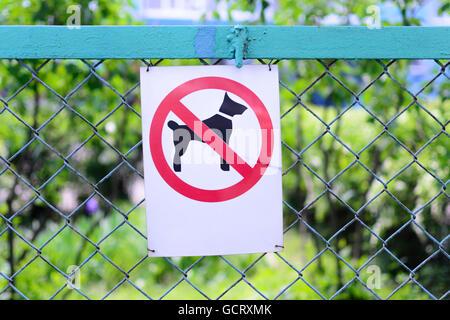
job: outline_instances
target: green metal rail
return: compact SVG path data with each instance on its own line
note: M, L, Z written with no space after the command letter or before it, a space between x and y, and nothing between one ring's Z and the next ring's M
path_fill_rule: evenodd
M41 58L129 59L146 58L222 58L226 59L257 58L290 59L331 58L352 59L450 59L450 27L385 27L378 29L363 27L249 26L94 26L82 26L77 29L64 26L1 26L0 31L0 58L36 59Z

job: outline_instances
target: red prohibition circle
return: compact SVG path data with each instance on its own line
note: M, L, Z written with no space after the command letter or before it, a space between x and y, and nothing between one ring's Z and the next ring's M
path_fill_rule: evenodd
M191 199L204 202L219 202L229 200L238 197L253 187L261 178L270 162L273 150L273 128L270 116L262 101L248 88L240 83L230 79L221 77L202 77L187 81L174 89L165 97L158 107L154 115L150 128L149 141L152 158L157 170L165 182L172 188L179 193ZM176 175L167 162L164 155L162 144L162 131L168 115L172 110L173 106L180 102L182 98L194 92L208 89L217 89L233 93L245 101L251 108L257 117L261 130L262 141L260 154L256 163L245 177L235 184L227 188L212 190L197 188L185 182Z

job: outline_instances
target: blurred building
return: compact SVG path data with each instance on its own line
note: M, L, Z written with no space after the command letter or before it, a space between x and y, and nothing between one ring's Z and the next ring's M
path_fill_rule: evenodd
M139 17L145 21L150 25L178 25L201 24L229 24L227 5L226 1L206 0L136 0L137 4ZM261 8L258 8L253 12L234 10L230 13L235 22L246 21L254 21L259 19ZM276 3L276 0L270 0L271 5L264 12L267 21L272 21Z

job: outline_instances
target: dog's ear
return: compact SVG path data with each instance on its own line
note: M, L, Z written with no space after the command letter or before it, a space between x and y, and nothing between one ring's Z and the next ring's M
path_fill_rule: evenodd
M232 102L232 99L229 97L228 92L225 92L224 101L224 102L228 101L226 102Z
M248 108L243 105L239 103L236 102L230 98L227 92L225 92L224 99L222 104L219 110L221 112L227 114L231 116L238 115L242 114L242 113Z

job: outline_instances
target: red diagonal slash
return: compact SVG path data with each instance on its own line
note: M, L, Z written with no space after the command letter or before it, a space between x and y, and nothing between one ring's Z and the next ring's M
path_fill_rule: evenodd
M235 169L243 178L247 178L253 174L253 168L227 145L225 141L199 119L185 106L179 101L174 105L172 105L171 109L192 131L206 143ZM204 138L206 133L210 139L206 140ZM198 125L199 122L201 126ZM197 125L193 124L197 123Z

